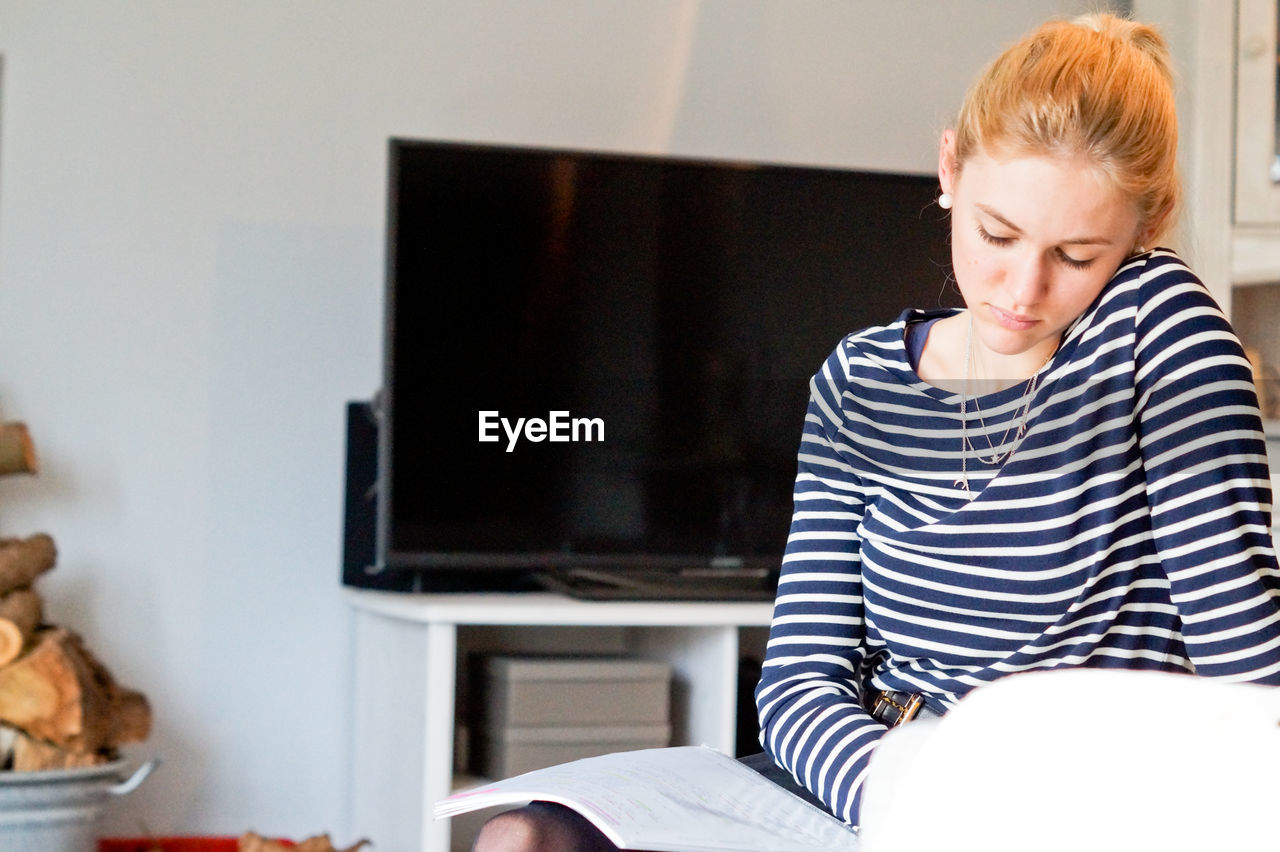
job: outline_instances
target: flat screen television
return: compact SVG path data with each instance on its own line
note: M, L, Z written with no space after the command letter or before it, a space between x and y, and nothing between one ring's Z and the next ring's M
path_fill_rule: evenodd
M574 576L650 577L739 576L754 597L760 575L776 575L788 530L793 482L809 378L844 334L893 319L905 308L953 305L946 217L935 203L936 177L806 166L400 139L390 142L384 373L371 427L376 435L375 531L371 557L343 570L349 584L420 590L526 588Z

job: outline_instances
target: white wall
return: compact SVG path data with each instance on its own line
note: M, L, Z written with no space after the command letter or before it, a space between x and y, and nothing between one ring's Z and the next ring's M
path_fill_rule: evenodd
M41 581L52 619L79 630L120 679L149 693L158 718L154 736L130 756L160 755L166 763L138 792L113 806L104 824L109 833L333 832L344 843L348 625L339 578L344 402L371 395L379 381L386 138L405 135L722 156L923 171L932 169L936 136L981 61L1043 17L1093 4L1050 0L935 2L928 0L541 0L184 0L0 0L0 417L29 422L43 461L40 477L0 480L0 536L48 530L61 546L60 567Z

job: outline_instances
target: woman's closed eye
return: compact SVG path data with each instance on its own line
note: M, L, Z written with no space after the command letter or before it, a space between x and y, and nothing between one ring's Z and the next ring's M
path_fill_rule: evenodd
M977 229L981 238L988 243L993 245L1002 247L1007 246L1013 243L1014 238L1007 236L998 236L991 233L981 225L977 225Z
M1060 248L1056 249L1059 259L1066 265L1074 269L1082 270L1090 267L1093 263L1093 259L1078 259L1069 255Z
M1055 254L1062 263L1071 268L1081 270L1089 268L1093 263L1095 259L1079 259L1068 254L1061 248L1055 248ZM981 225L977 225L977 229L980 236L985 242L998 247L1007 247L1015 241L1015 237L993 234Z

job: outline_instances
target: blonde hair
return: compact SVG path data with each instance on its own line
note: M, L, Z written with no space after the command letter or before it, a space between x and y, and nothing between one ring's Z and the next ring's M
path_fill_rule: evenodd
M1142 228L1152 240L1169 231L1182 195L1177 166L1177 124L1172 66L1166 41L1153 27L1104 13L1083 16L1071 21L1051 21L1003 52L979 77L967 94L956 123L956 170L979 149L993 155L1084 155L1136 203Z

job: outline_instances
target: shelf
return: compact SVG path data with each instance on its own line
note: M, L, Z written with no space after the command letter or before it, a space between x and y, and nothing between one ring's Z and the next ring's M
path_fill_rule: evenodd
M587 601L553 593L482 593L424 594L345 589L348 602L353 608L389 617L418 622L444 622L456 625L607 626L768 625L773 603L756 601Z
M602 652L600 637L616 645L608 651L669 664L673 674L671 719L674 744L707 744L732 754L737 741L738 667L744 644L757 652L770 619L773 605L763 602L583 601L552 593L413 594L347 589L343 591L354 614L352 745L352 817L356 834L376 838L380 848L441 852L452 848L451 828L458 828L460 844L475 826L431 819L431 806L452 791L484 779L454 773L455 724L465 681L458 678L477 642L503 642L512 650L546 646L551 638L577 652Z
M1232 231L1231 276L1234 285L1272 284L1280 282L1280 226L1252 226L1236 225Z

